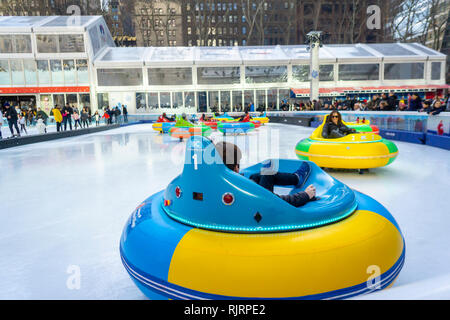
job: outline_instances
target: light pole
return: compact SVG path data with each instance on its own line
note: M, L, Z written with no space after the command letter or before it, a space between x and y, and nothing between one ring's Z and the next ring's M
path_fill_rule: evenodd
M310 51L310 99L311 101L315 100L319 101L319 89L320 81L319 76L320 72L319 53L319 49L323 46L322 42L323 40L322 35L323 31L312 31L307 34L307 40L308 46L307 50Z

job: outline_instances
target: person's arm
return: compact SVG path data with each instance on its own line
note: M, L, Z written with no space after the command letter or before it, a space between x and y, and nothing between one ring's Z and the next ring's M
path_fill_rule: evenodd
M352 129L343 124L339 127L339 131L344 132L342 133L349 134L354 133L357 131L354 129Z
M322 137L326 139L328 139L329 131L329 127L327 122L323 127L322 132Z
M304 205L310 201L311 200L309 196L306 192L301 192L291 195L276 195L293 206L298 208Z

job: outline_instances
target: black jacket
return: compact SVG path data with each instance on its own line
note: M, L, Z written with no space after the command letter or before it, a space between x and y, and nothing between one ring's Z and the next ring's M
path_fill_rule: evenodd
M279 197L293 206L298 208L304 205L310 201L309 195L305 192L301 192L291 195L278 195Z
M347 135L355 132L355 130L349 128L343 124L339 125L337 125L331 122L329 122L325 124L323 128L322 133L323 138L328 139L334 139L343 137Z
M5 115L6 119L7 117L8 122L17 122L18 118L18 116L17 112L14 107L10 107L6 110Z

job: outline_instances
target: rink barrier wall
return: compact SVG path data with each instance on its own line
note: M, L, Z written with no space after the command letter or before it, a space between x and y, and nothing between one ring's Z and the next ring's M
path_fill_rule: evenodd
M84 135L94 133L115 129L121 126L118 124L114 124L112 125L97 127L75 130L59 132L55 132L44 134L25 136L20 137L16 138L12 138L4 139L0 140L0 150L3 149L26 145L41 142L49 141L66 138Z
M426 136L426 144L430 146L436 147L448 150L450 150L450 136L433 134L431 133L427 133Z
M450 150L450 113L446 113L436 116L429 116L423 113L411 112L402 112L401 114L394 112L366 112L362 113L350 112L342 112L344 120L349 121L355 121L358 116L361 120L364 117L380 128L380 135L386 139L430 146L441 148L446 150ZM316 111L318 112L291 112L283 114L279 112L272 112L267 114L273 123L278 123L296 125L314 128L319 127L323 121L323 117L330 112ZM302 121L306 118L311 118L308 126L308 121Z

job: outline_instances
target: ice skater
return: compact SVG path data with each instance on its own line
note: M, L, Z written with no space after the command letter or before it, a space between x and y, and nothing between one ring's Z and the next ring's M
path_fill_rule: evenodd
M79 116L78 111L74 110L73 116L75 129L76 130L79 124L80 130L82 127L80 120L80 114Z
M2 127L4 122L3 117L3 113L1 107L0 108L0 141L2 138Z
M14 133L13 128L14 127L15 128L17 132L17 136L20 137L20 131L17 123L18 121L18 115L16 110L14 109L16 108L12 108L9 103L6 103L5 106L6 110L5 115L7 119L8 123L12 136L11 135L12 138L16 136Z
M28 134L26 128L26 118L21 114L19 115L19 119L20 129L21 133L25 131L26 134Z

